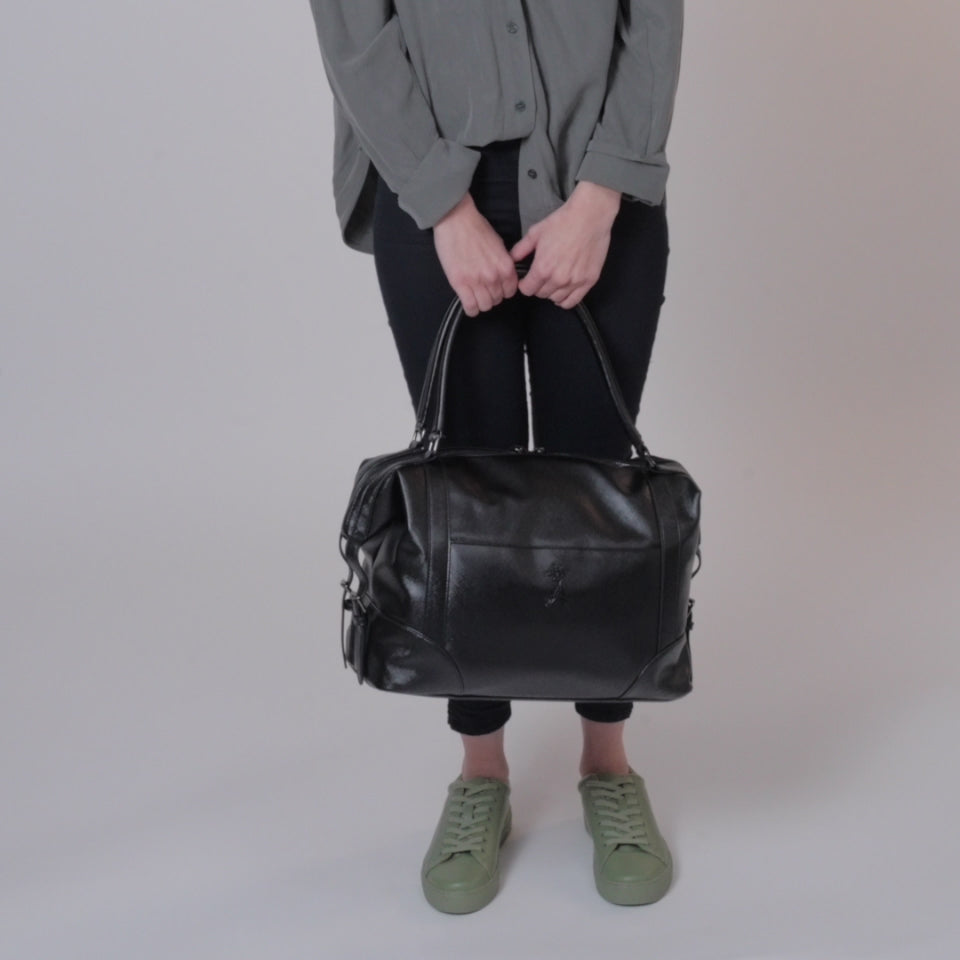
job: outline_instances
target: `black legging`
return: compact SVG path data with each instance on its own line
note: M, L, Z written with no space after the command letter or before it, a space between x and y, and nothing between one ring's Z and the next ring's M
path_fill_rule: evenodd
M451 352L442 445L528 446L528 415L532 420L534 446L613 458L628 458L634 450L610 396L580 317L542 297L518 293L475 317L461 316ZM610 246L600 277L583 299L600 330L629 412L636 419L662 304L669 250L665 199L661 205L622 201L612 228ZM413 405L418 404L430 349L444 314L454 294L436 253L432 229L421 230L397 202L397 197L379 177L374 210L374 256L379 285ZM485 145L470 188L474 203L510 248L521 236L518 208L518 139ZM454 731L470 734L492 733L511 717L510 699L448 698L447 722ZM575 712L591 720L614 722L631 716L632 701L575 702ZM532 413L528 413L523 350L527 349Z

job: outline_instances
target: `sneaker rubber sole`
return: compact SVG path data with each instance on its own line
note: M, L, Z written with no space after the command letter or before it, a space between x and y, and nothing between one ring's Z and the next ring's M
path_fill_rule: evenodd
M462 914L476 911L485 906L494 899L499 890L500 880L499 862L498 868L484 885L467 890L456 890L443 888L431 882L428 877L421 875L422 888L427 901L436 909L444 913ZM512 811L508 807L498 845L502 846L510 832L512 824Z
M613 881L602 876L595 861L594 866L594 878L598 892L611 903L619 905L643 905L655 902L663 897L669 888L672 881L672 861L666 868L654 877L644 881ZM586 813L582 819L588 835L593 836Z

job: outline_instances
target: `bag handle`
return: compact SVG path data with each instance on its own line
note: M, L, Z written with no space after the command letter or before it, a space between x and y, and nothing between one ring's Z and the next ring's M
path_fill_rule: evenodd
M448 307L433 344L420 397L414 434L409 447L421 446L425 433L427 439L426 450L428 455L434 455L442 435L447 378L453 339L463 314L462 302L455 296ZM574 308L588 335L599 363L609 392L632 445L652 470L657 467L656 461L644 442L627 409L606 349L592 316L582 299ZM436 383L439 376L439 390L429 429L424 426L432 398L437 391ZM529 264L521 262L516 265L518 277L527 274Z
M408 447L413 448L419 446L423 435L425 422L430 401L433 396L437 370L437 358L450 330L450 317L458 303L458 298L454 296L447 308L444 317L432 344L431 350L427 363L427 368L418 404L414 434Z

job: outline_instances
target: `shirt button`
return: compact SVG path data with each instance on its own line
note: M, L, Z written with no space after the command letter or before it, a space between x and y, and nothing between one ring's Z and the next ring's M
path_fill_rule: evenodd
M532 168L528 168L527 173L528 177L532 179L537 179L537 171Z
M515 109L522 112L526 106L525 101L519 99L515 104Z
M508 21L506 26L508 31L512 34L517 32L518 28L516 23L513 21Z

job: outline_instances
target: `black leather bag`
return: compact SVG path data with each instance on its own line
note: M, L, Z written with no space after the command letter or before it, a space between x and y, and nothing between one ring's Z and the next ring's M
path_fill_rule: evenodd
M340 551L350 573L342 582L341 645L344 665L374 688L430 696L598 701L676 699L693 689L689 637L693 623L690 584L700 562L700 488L678 462L650 454L629 415L599 333L583 301L574 308L585 326L612 397L638 456L622 460L529 449L440 446L449 357L463 305L454 297L435 338L420 399L413 438L404 450L364 459L360 465L341 528ZM434 398L432 422L425 422Z

